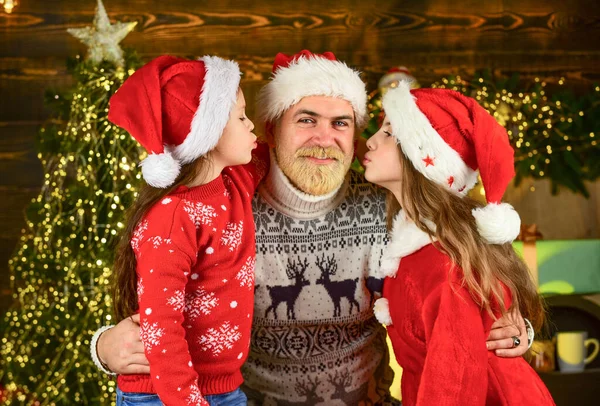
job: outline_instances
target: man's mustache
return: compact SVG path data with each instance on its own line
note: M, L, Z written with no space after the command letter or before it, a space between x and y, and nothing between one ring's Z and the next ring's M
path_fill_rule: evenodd
M334 147L321 147L316 146L312 147L307 147L301 148L295 152L295 157L310 157L320 159L334 159L338 161L344 161L345 156L343 152L339 149Z

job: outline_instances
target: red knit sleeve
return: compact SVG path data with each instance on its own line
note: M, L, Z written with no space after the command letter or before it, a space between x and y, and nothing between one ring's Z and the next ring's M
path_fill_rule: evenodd
M257 148L252 151L252 159L248 164L231 167L233 172L237 173L238 177L243 180L243 183L249 193L253 195L260 182L267 174L270 166L269 148L267 144L259 142Z
M422 318L425 329L427 354L417 397L417 405L449 405L453 404L478 405L485 405L488 381L487 368L487 353L483 323L479 307L473 300L466 289L457 283L452 284L446 280L425 298L422 310ZM456 268L453 272L459 272Z
M145 221L141 223L143 230L143 238L136 250L138 282L138 299L140 315L141 337L150 366L150 372L153 386L164 405L209 405L201 395L198 386L198 376L193 366L183 324L184 320L185 292L189 272L196 259L197 250L194 225L181 214L181 208L176 209L165 207L164 210L153 210ZM177 202L168 198L162 201L175 206ZM170 225L164 222L173 221Z

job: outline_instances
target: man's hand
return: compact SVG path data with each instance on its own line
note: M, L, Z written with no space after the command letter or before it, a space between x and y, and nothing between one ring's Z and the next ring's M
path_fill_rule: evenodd
M149 363L144 354L144 348L140 338L139 313L119 322L116 326L104 332L98 340L97 346L98 356L103 363L107 365L110 370L118 374L150 374Z
M488 350L495 350L496 355L503 357L518 357L524 355L528 348L528 339L525 322L518 309L515 309L496 321L493 325L486 344ZM516 335L520 341L519 345L515 347L513 338Z

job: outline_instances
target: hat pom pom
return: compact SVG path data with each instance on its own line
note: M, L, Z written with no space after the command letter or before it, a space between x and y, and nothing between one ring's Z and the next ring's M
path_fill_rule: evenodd
M392 321L389 309L389 304L388 299L384 298L380 298L375 301L373 311L374 309L374 314L377 320L382 324L388 326L393 324Z
M506 203L491 203L484 207L475 209L471 212L475 218L479 234L490 244L501 244L513 242L517 237L520 231L520 227L521 223L519 215L511 205Z
M174 159L170 152L165 152L160 154L151 154L140 163L144 180L151 186L157 188L166 188L172 185L178 176L180 171L180 163Z

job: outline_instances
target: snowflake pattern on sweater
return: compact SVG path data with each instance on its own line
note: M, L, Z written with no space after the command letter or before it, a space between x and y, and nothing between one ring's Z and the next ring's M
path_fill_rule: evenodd
M136 290L138 298L139 298L143 295L144 291L143 278L139 278L137 282L137 285Z
M241 337L241 334L237 325L233 326L227 321L217 328L209 328L205 334L199 337L198 343L203 351L207 351L214 356L218 356L227 349L232 349L234 343L238 341Z
M227 246L229 251L233 251L240 245L243 231L243 220L238 223L228 223L225 229L222 234L221 240L221 244Z
M249 289L253 289L254 285L254 275L256 259L253 257L249 256L246 261L246 262L242 267L235 277L235 279L239 281L241 287L246 287Z
M160 345L162 336L163 337L165 330L164 328L160 328L157 322L150 324L147 320L143 320L140 326L140 337L144 345L145 351L151 353L153 348Z
M133 236L131 240L131 246L134 251L139 252L139 246L144 236L144 232L145 232L148 226L148 221L146 220L142 220L136 227L134 231Z
M200 202L184 201L184 209L188 214L190 218L197 228L203 225L209 225L209 226L213 224L213 220L217 215L217 214L212 206Z
M201 288L187 294L186 293L184 311L187 318L192 321L202 315L206 316L210 314L212 309L213 309L219 304L219 300L213 292L207 292Z

